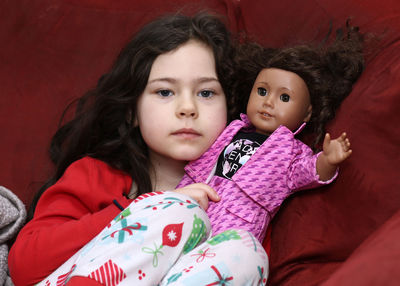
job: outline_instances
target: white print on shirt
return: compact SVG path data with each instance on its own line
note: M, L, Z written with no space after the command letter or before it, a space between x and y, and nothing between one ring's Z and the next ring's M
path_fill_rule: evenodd
M244 165L256 151L260 146L260 144L247 139L239 139L232 142L225 148L223 155L222 170L222 175L226 178L230 179L242 165Z

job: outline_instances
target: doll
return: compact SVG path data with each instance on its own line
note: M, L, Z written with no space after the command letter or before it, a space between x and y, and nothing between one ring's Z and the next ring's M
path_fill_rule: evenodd
M333 116L340 103L350 92L353 84L361 74L364 64L361 48L361 38L355 29L350 29L346 38L338 39L328 47L314 47L310 45L302 45L271 51L264 50L262 57L267 60L260 64L261 69L255 80L248 99L246 114L241 114L241 119L233 121L223 132L212 146L198 159L189 163L185 168L186 173L178 188L192 183L206 183L216 190L221 199L218 203L210 201L207 211L215 234L231 228L249 230L258 240L263 241L269 223L285 199L298 190L314 188L331 182L336 178L339 164L351 155L350 142L345 132L333 140L325 130L325 125ZM303 129L315 136L314 147L323 140L322 151L315 154L311 148L297 138Z

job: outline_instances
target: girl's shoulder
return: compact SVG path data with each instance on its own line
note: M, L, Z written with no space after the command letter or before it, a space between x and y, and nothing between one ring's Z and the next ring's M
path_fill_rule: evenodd
M82 158L77 160L70 164L70 166L66 169L69 171L74 170L85 169L88 171L92 172L109 173L110 175L119 176L129 176L129 175L120 170L115 168L111 166L107 163L99 159L94 158L89 156L86 156Z
M115 186L118 185L124 189L124 191L129 190L132 183L131 177L126 173L122 171L111 166L105 162L101 160L92 157L86 156L70 164L62 176L61 181L74 182L78 182L82 185L92 186L102 186L106 188L114 189Z

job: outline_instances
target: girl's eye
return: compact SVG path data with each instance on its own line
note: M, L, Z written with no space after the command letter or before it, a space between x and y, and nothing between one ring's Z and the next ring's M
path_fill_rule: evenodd
M213 96L214 94L214 92L210 90L203 90L201 91L200 91L198 95L201 97L208 98Z
M290 98L291 97L287 94L281 94L280 96L280 100L284 102L289 102Z
M257 93L261 96L266 96L267 94L267 90L264 88L259 87L257 90Z
M173 95L173 92L169 90L160 90L156 92L158 93L157 94L161 96L162 97L168 97Z

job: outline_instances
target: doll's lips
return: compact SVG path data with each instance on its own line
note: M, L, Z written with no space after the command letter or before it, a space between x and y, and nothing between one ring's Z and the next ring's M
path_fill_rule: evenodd
M270 113L263 111L259 112L258 112L261 116L261 117L265 118L269 118L273 117Z
M171 133L174 136L176 136L180 138L187 139L193 139L197 138L201 136L201 134L195 130L190 128L183 128L178 130L177 130Z

